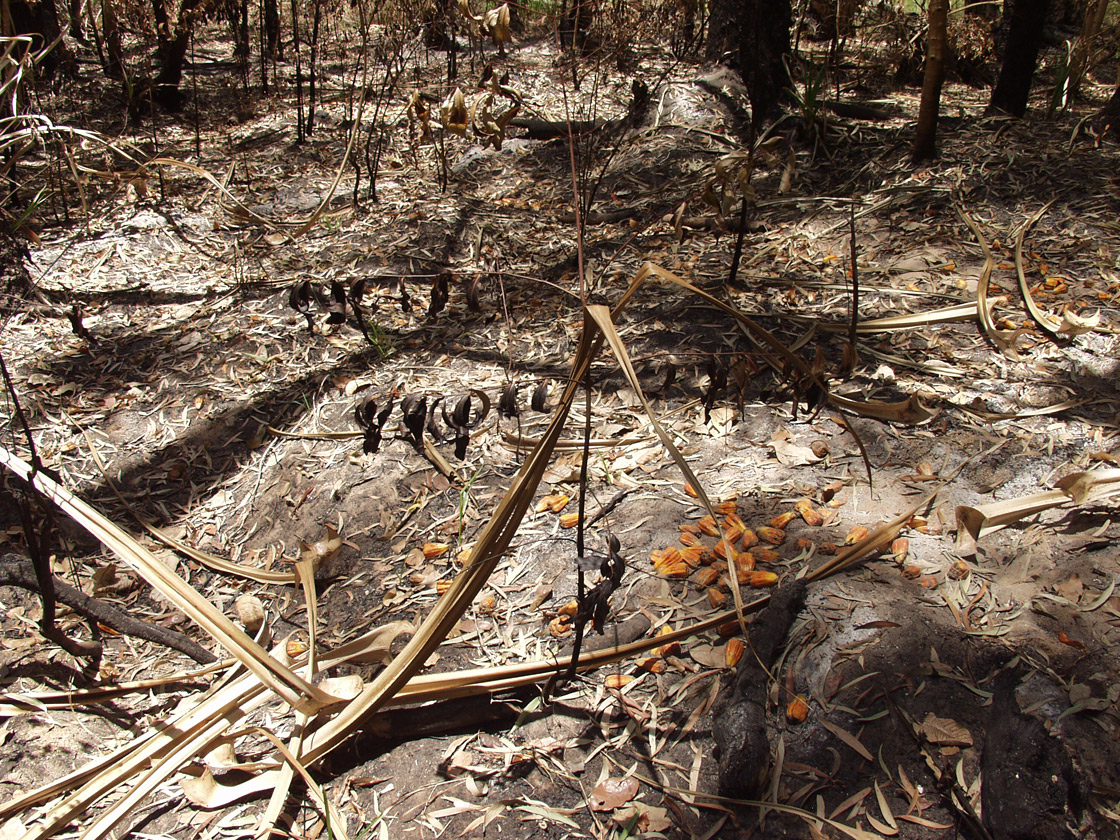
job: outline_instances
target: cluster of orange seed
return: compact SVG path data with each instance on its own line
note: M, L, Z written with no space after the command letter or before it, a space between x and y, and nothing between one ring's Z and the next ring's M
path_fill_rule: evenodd
M719 521L710 513L697 522L680 526L680 545L651 551L651 561L656 572L666 577L683 580L691 578L698 588L705 590L710 605L716 609L727 607L728 576L733 569L738 586L761 588L773 586L779 579L775 572L757 569L759 564L771 565L781 560L777 548L785 542L787 525L798 517L811 526L823 525L827 515L815 509L810 499L802 499L791 510L774 517L768 525L749 528L739 515L736 501L723 501L713 506ZM687 484L684 491L695 498L696 491ZM705 537L715 538L715 545L711 547L705 544Z

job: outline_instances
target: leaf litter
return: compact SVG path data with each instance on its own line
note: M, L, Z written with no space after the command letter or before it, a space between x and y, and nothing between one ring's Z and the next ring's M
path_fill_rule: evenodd
M911 191L870 193L858 235L879 245L875 262L904 268L899 285L887 271L858 328L889 369L836 385L792 350L802 338L786 326L810 316L826 335L845 308L838 221L767 207L788 229L758 234L757 287L705 292L698 284L722 278L719 258L664 231L647 235L631 289L586 320L558 298L506 318L475 318L473 330L450 335L437 319L462 316L462 292L452 285L446 307L406 313L405 260L393 266L383 240L372 284L379 326L394 343L386 366L364 322L348 323L346 313L375 228L354 222L339 242L316 236L315 214L282 227L308 247L263 257L279 281L246 301L156 307L142 330L123 307L109 305L83 320L89 335L124 339L115 359L59 329L16 319L5 331L5 357L18 363L43 411L43 454L81 496L113 482L147 527L180 531L166 542L195 552L180 563L186 589L108 521L69 501L168 601L137 601L153 620L190 618L254 673L233 672L162 721L190 735L155 729L98 763L3 806L37 837L64 827L119 789L124 797L80 826L85 837L107 832L150 794L179 795L165 784L235 734L255 775L240 790L212 775L203 799L224 804L251 791L277 793L246 825L269 824L296 773L305 778L321 823L342 837L357 813L334 801L340 777L319 774L359 725L392 704L467 697L545 681L564 657L542 631L572 594L570 551L551 503L522 523L539 496L575 495L574 460L559 470L545 458L583 421L578 379L548 346L576 346L576 366L594 369L592 480L603 497L621 487L634 490L600 521L619 537L634 577L610 597L614 621L645 614L651 635L582 659L598 669L555 700L580 707L604 737L589 744L576 733L547 742L529 694L515 739L462 744L450 758L453 780L423 809L428 825L478 831L512 813L586 832L598 825L583 804L547 779L587 782L608 756L652 755L658 774L627 774L638 795L665 799L610 809L623 831L723 825L735 804L711 799L712 767L699 750L730 642L720 638L760 605L727 574L732 603L715 607L692 579L637 569L636 557L680 542L680 526L711 515L722 540L725 515L714 509L732 493L744 527L758 534L804 499L827 512L823 488L838 479L848 497L829 520L789 519L773 556L738 548L783 575L820 581L783 657L793 684L806 686L809 726L780 729L793 694L776 678L771 714L783 745L765 807L853 837L917 827L945 832L964 802L932 793L927 760L968 794L976 778L976 748L959 731L981 733L985 689L1003 653L1018 653L1039 676L1080 686L1051 720L1093 762L1089 737L1117 725L1096 686L1113 665L1106 652L1116 619L1111 480L1085 453L1110 449L1116 401L1103 373L1070 388L1066 372L1099 370L1112 345L1110 309L1079 315L1066 302L1114 292L1106 264L1094 274L1071 243L1082 234L1075 193L1059 208L997 208L984 225L1000 245L957 223L942 196L910 183ZM550 426L525 416L512 445L455 402L477 392L499 404L510 371L480 360L514 350L525 374L561 383ZM655 336L620 320L622 303L662 319L657 307L695 291L718 309L724 336L745 329L746 343L707 342L698 328L674 351L675 384L639 348L659 350ZM389 737L372 765L398 781L349 791L395 832L425 783L400 775L402 749ZM266 647L220 616L243 592L237 569L255 569L267 615L307 641ZM120 228L109 252L80 249L69 258L114 291L127 287L122 265L148 267L153 291L164 282L149 251ZM734 410L711 397L707 360L728 345L773 375L745 378ZM1026 323L1000 323L993 280L1012 270L1035 324L1073 344L1038 341ZM325 323L311 322L311 289L284 314L285 294L305 271L331 273ZM925 748L893 741L883 732L894 705L922 724ZM506 202L548 200L544 186L510 171L496 180ZM10 714L36 713L67 700L18 687L4 699ZM106 470L75 442L62 414L106 437ZM817 385L830 408L848 413L837 425L790 412ZM163 655L118 645L113 658L142 672ZM939 654L920 644L914 616L950 635ZM385 213L401 219L421 202L399 190L386 192ZM1038 594L1079 572L1086 604L1055 588L1064 604ZM258 226L262 220L222 186L224 209ZM1066 261L1066 293L1031 252ZM565 227L539 218L519 220L525 240ZM961 750L955 766L916 755L930 745ZM531 797L509 771L524 764L545 793ZM361 378L377 406L362 412L347 384ZM1050 558L1072 535L1088 541L1062 565ZM214 262L207 283L237 287L233 271ZM448 441L436 440L427 427L439 398ZM636 656L656 649L665 670L641 672ZM383 405L416 394L397 426ZM607 336L618 366L593 353L599 330ZM926 376L932 362L963 375L963 383ZM938 296L967 291L978 276L974 297L945 308ZM1007 645L1008 637L1043 639L1037 654ZM322 678L330 670L356 669L349 688ZM74 788L81 792L37 814L32 808ZM879 329L902 330L891 344L872 344ZM304 712L294 714L262 688L262 681ZM949 465L937 473L914 466L921 456ZM623 406L620 385L631 388L642 410ZM947 554L954 525L971 539ZM318 578L307 566L329 559L338 566ZM822 729L847 751L817 748ZM651 443L655 436L675 457L678 473ZM926 298L931 306L900 316L895 311ZM791 258L766 257L780 237ZM336 392L326 382L340 371L350 379ZM136 702L157 682L135 680ZM305 595L279 588L298 575ZM699 506L675 492L686 479ZM979 267L970 259L977 242L988 252ZM414 236L422 263L433 244ZM447 117L466 121L453 95ZM1043 278L1033 290L1022 278L1031 270ZM183 670L157 679L206 678ZM950 727L958 707L971 725ZM980 333L1010 358L998 361ZM881 234L897 225L898 248Z

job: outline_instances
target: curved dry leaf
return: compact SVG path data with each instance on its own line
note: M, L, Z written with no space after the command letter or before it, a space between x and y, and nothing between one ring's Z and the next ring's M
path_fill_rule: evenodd
M1100 311L1094 313L1090 316L1082 317L1066 309L1062 314L1061 323L1057 330L1058 333L1070 336L1075 336L1094 331L1100 326Z
M823 727L834 734L842 741L865 759L869 761L874 761L874 757L856 736L850 733L838 726L826 720L819 721Z
M311 560L315 571L317 574L323 566L333 560L341 550L342 541L336 529L328 523L325 527L326 535L312 545L301 539L301 560Z
M595 811L611 811L624 805L635 797L639 789L639 782L631 776L624 778L608 778L596 785L589 798L588 803L590 808Z
M358 673L342 676L325 678L318 685L329 694L342 700L348 701L359 695L364 688L364 682Z
M502 5L489 11L486 15L484 25L495 42L510 42L512 38L510 19L510 7L504 2Z
M711 669L723 669L727 667L726 657L726 653L723 647L718 647L708 644L698 644L692 646L688 652L690 657L699 664Z
M616 811L612 816L612 821L619 826L626 826L633 825L633 834L644 834L652 832L663 833L674 825L668 817L667 809L638 802L626 806Z
M954 207L977 239L985 256L985 263L981 270L977 288L977 314L985 333L997 348L1012 359L1018 360L1020 356L1015 346L1017 339L1025 330L1021 328L1013 331L1000 330L994 324L991 313L991 304L987 297L992 270L995 264L995 260L987 241L973 219L959 206Z
M1084 504L1090 501L1098 501L1120 492L1120 469L1110 469L1075 473L1064 477L1056 483L1056 487L1064 492L1077 504Z
M449 131L464 137L466 136L469 117L464 94L458 86L441 107L441 115L444 128Z
M265 772L251 777L238 784L232 785L222 785L215 780L209 769L204 769L202 775L196 778L185 778L180 783L184 795L191 804L206 811L225 807L248 797L260 794L271 789L275 786L278 771Z
M1120 469L1073 473L1055 483L1058 489L974 507L968 506L958 506L955 511L957 520L957 552L974 554L976 541L981 537L1000 529L1009 524L1049 509L1062 506L1072 501L1078 505L1103 500L1120 493Z
M852 400L829 393L828 402L837 408L849 411L860 416L891 422L919 425L924 424L936 417L938 412L927 408L915 393L905 400L891 403Z
M943 746L968 747L973 745L973 739L969 731L961 724L951 719L938 717L932 712L926 715L921 724L922 735L932 744Z
M472 13L469 6L468 0L458 0L457 6L460 12L465 17L477 23L482 23L484 19L482 16L477 16Z
M204 763L208 769L218 772L222 772L238 765L239 761L235 753L234 744L230 741L224 740L208 752L204 759Z
M821 460L812 447L794 443L790 431L785 428L777 428L767 444L774 452L779 463L785 466L797 466L814 464Z
M1030 292L1023 266L1023 244L1026 233L1041 217L1054 202L1050 201L1032 215L1020 228L1015 237L1014 260L1017 276L1018 287L1023 298L1026 310L1031 317L1046 334L1053 339L1061 330L1055 328L1052 317L1042 311L1037 305Z

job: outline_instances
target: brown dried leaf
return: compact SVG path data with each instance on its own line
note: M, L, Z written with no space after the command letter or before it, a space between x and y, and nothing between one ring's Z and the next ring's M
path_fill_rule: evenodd
M931 712L922 721L921 728L923 736L932 744L943 746L969 747L973 745L973 739L969 731L962 725L951 719L938 717Z
M777 460L784 466L796 466L813 464L821 460L812 447L793 443L792 436L787 428L779 428L773 434L768 445L773 449Z
M629 802L638 794L639 784L637 780L631 777L619 779L611 777L601 782L593 789L588 801L589 806L592 810L601 812L611 811L624 805Z

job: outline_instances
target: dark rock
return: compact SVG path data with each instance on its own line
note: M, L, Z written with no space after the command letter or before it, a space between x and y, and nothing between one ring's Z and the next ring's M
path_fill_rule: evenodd
M761 612L749 628L750 647L740 660L733 679L730 699L713 721L713 737L717 750L720 792L724 795L739 798L756 798L766 784L771 763L766 710L768 674L793 622L804 603L806 587L803 581L790 581L775 591L767 608Z
M1015 695L1021 674L1016 670L1008 670L996 677L987 735L981 762L982 783L981 798L983 822L995 840L1073 839L1076 835L1067 824L1067 818L1076 823L1081 809L1070 757L1060 738L1052 737L1037 718L1022 713Z

